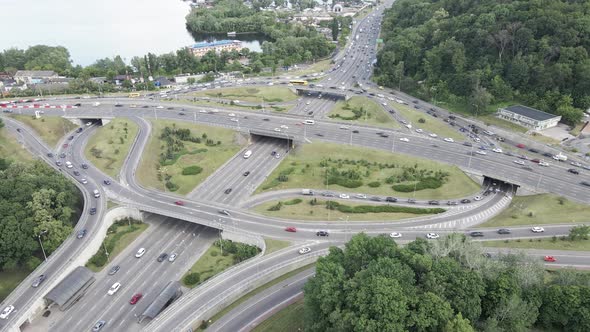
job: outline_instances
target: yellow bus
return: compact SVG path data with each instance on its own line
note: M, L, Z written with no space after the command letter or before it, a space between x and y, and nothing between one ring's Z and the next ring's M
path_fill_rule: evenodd
M308 83L307 81L303 80L290 80L290 83L296 85L307 85Z
M140 93L134 92L130 93L129 94L129 98L135 98L140 96Z

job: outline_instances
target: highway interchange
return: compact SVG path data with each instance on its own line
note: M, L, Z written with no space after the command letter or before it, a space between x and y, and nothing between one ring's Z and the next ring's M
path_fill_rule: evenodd
M97 281L79 303L64 313L63 319L56 309L49 326L35 320L27 329L70 331L90 329L99 318L108 320L105 331L126 331L143 329L157 331L185 330L196 318L194 313L202 311L227 292L240 292L239 283L264 274L288 263L302 261L295 248L305 245L311 247L313 255L323 254L330 245L339 245L353 234L362 231L372 234L403 232L403 241L423 236L433 228L440 234L472 231L480 220L470 217L495 207L511 198L515 187L502 186L501 191L485 196L482 201L449 208L449 212L434 217L410 219L394 223L325 221L312 223L259 216L243 209L242 205L265 178L283 160L291 139L296 145L316 141L321 141L373 148L422 157L458 166L475 174L485 175L542 192L553 192L581 202L590 202L590 190L580 185L581 180L589 181L588 172L575 175L567 172L568 164L555 162L546 168L530 163L532 170L525 169L513 162L515 157L487 151L487 155L476 154L477 148L466 146L461 142L450 143L405 129L397 130L339 123L322 119L333 105L332 100L303 96L304 100L287 114L275 114L220 110L184 105L181 115L178 105L162 101L118 99L95 99L103 104L97 107L90 106L94 99L84 100L85 106L66 110L48 108L43 116L64 116L86 120L114 117L126 117L137 123L140 129L118 179L110 179L112 185L106 186L102 183L108 176L91 165L88 169L81 169L81 164L88 164L83 151L89 137L95 132L97 125L89 126L74 136L68 147L55 150L42 142L31 129L5 116L7 126L31 152L71 178L81 190L87 203L75 231L87 229L87 238L79 240L72 236L3 302L3 306L13 304L19 310L0 323L2 330L14 327L21 311L49 290L46 284L38 288L30 288L31 279L42 273L52 277L73 259L103 221L107 198L155 214L147 222L152 226L97 276ZM155 191L141 186L135 181L135 170L152 131L148 118L195 122L215 127L231 128L244 134L257 133L259 137L185 197ZM148 303L162 285L181 276L217 235L217 229L290 240L295 246L268 256L254 259L214 279L197 293L184 296L152 322L136 324L134 315ZM370 15L355 25L353 36L363 28L362 36L335 62L340 66L326 75L319 84L337 84L351 90L357 81L368 80L368 66L375 55L362 42L376 39L379 14L379 8L374 16ZM513 227L511 235L498 235L495 229L480 229L487 238L525 238L534 236L529 227ZM590 264L590 257L584 254L573 256L562 252L559 263L585 266ZM180 252L173 269L155 259L162 252ZM543 236L566 235L571 225L546 225ZM298 293L304 279L292 282L291 292L278 295L268 303L275 304ZM51 152L56 156L63 152L75 166L71 169L56 166L54 158L46 156ZM239 325L212 327L220 331L232 331L241 324L251 324L239 314L230 320ZM114 298L105 294L115 278L124 285ZM129 309L128 299L139 291L146 295L137 305ZM132 255L141 245L151 250L139 260ZM105 274L114 263L123 268L114 277ZM330 232L329 238L319 240L314 233L322 228ZM242 312L255 318L263 311L259 307ZM314 125L302 125L302 120L309 117L309 111L313 111ZM254 155L245 161L241 155L249 148ZM33 115L34 109L17 109L17 113ZM286 226L298 227L296 233L285 233ZM158 105L175 106L175 110L157 109ZM91 197L95 188L103 194L97 199ZM97 207L97 215L88 215L89 207ZM279 159L271 156L272 150L280 153ZM230 211L230 216L218 213L223 209ZM467 220L462 224L448 224L458 220ZM236 114L237 121L231 121L230 113ZM173 204L183 199L184 207ZM230 194L223 194L227 188L234 188ZM132 104L148 105L136 109ZM80 182L82 177L88 180L87 185ZM73 174L74 170L81 172L80 177ZM114 108L115 102L124 106ZM193 256L182 254L191 251Z

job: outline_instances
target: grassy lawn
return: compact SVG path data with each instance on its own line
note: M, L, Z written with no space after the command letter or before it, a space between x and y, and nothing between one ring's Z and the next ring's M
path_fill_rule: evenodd
M107 203L107 210L109 210L116 207L119 207L120 205L112 201L108 200Z
M60 117L46 117L42 116L39 120L27 115L12 115L13 118L24 123L36 131L37 134L51 147L55 147L61 138L65 136L69 132L77 127L76 125L65 119Z
M268 288L281 282L297 274L310 268L316 264L312 263L301 267L285 274L257 288L246 294L237 300L209 319L210 323L214 322L238 306L252 297ZM195 331L204 331L206 330L199 327L195 327Z
M121 118L116 118L105 126L99 128L93 136L89 140L85 148L85 154L86 158L104 172L114 178L117 178L123 163L136 136L138 131L137 125L133 122L129 120Z
M18 271L9 272L7 271L0 271L0 302L4 301L5 298L28 276L31 271L20 270Z
M500 103L493 104L488 106L485 115L475 116L467 109L467 103L446 103L440 106L447 109L452 112L458 113L463 115L483 122L487 125L497 126L498 127L516 132L524 133L529 129L516 124L499 118L495 116L498 108L504 107L512 105L517 105L521 103L514 101L509 101Z
M391 128L399 128L400 126L397 121L394 121L384 109L376 102L366 97L354 96L347 101L340 101L336 103L333 109L329 112L329 117L336 121L349 121L353 123L372 125ZM353 111L358 112L356 117ZM348 120L348 119L357 117L357 119Z
M289 76L291 77L310 74L315 73L319 73L325 71L326 71L331 68L332 64L330 59L328 59L324 60L318 61L305 68L301 69L297 69L290 71L285 72L281 72L281 75Z
M178 186L177 193L182 195L187 194L242 148L237 142L238 137L235 132L229 129L217 128L183 122L176 122L168 120L152 121L152 129L150 138L137 171L137 178L143 185L163 191L167 190L164 180L166 176L170 176L170 182ZM166 145L160 138L162 131L165 127L173 128L174 125L176 129L189 129L193 137L201 137L205 133L208 139L212 139L215 143L219 141L221 145L207 146L204 139L200 144L183 140L184 148L175 155L176 160L163 166L160 162L160 154L166 152ZM190 166L198 166L202 168L201 173L194 175L182 175L183 169Z
M206 100L198 99L194 101L191 99L183 99L179 100L172 100L169 102L175 102L181 104L191 104L197 106L217 107L226 109L230 109L242 111L262 111L262 104L259 104L259 106L252 106L237 104L232 105L229 103L220 102L212 100ZM269 105L265 104L265 111L285 112L291 109L294 105L285 105L281 106Z
M487 125L495 126L512 131L516 132L525 133L528 129L519 125L499 118L493 115L486 115L477 117L474 118L483 122Z
M578 124L569 132L572 135L577 137L580 133L581 131L584 126L584 122L582 122Z
M266 87L242 87L226 88L202 91L190 95L193 96L206 96L212 98L220 98L243 101L254 102L277 102L283 102L297 100L297 95L288 88L279 86L268 86Z
M254 332L273 332L277 331L286 332L294 332L303 331L304 324L302 319L304 315L304 299L299 299L275 314L263 322L252 330Z
M349 221L361 221L384 220L390 221L410 218L429 215L430 214L396 213L390 213L386 212L380 213L344 213L337 210L333 210L327 209L325 205L326 201L322 200L317 200L317 205L310 205L311 199L307 199L300 203L295 205L283 205L279 211L268 211L270 207L275 205L280 201L269 201L254 207L254 211L263 215L274 217L299 220L318 220L341 221L346 221L348 215ZM348 204L343 200L337 200L341 203L351 207L369 204Z
M33 160L32 155L25 149L22 146L15 137L8 133L6 129L0 129L0 158L23 162L28 162Z
M509 226L522 225L557 224L562 223L585 222L590 223L590 205L576 203L552 194L539 194L541 195L523 196L519 196L515 197L509 207L503 211L497 216L485 223L479 226L483 227Z
M126 225L117 227L114 233L109 232L97 254L103 254L104 248L112 248L109 252L109 260L113 261L119 253L125 249L129 245L143 232L150 226L146 223L141 223L139 224L132 224L131 228ZM97 266L89 261L86 265L89 269L95 272L101 271L105 266L109 265L108 263L101 266ZM113 227L111 225L110 231Z
M279 240L265 237L264 239L266 244L266 248L265 255L267 255L287 247L291 245L291 242L287 241Z
M413 128L420 128L430 133L431 132L436 134L441 137L449 137L458 140L464 140L463 136L439 118L435 118L417 111L405 105L397 104L391 106L398 112L408 121L412 123ZM419 123L420 118L427 121L424 123Z
M258 189L256 194L264 191L297 188L306 188L320 190L328 190L354 192L379 195L388 195L400 197L413 197L413 192L398 192L393 190L390 184L385 183L387 178L401 176L404 171L402 167L407 169L417 165L418 170L429 171L442 171L449 174L445 183L437 189L416 190L415 197L419 199L427 198L434 199L448 199L469 196L479 191L481 187L457 167L436 162L430 160L361 147L347 146L328 143L312 143L300 146L289 154ZM328 163L329 168L335 167L341 171L357 171L361 174L362 186L355 188L348 188L334 184L326 185L326 172L320 163L329 157L332 161ZM390 166L395 164L395 168L381 168L376 165L371 165L368 170L362 166L336 162L340 160L355 161L363 160L373 163L387 162ZM280 174L288 173L288 181L282 182L277 180ZM382 185L376 187L370 187L368 183L378 182Z
M221 249L214 245L213 244L185 274L181 279L182 284L186 287L193 288L204 282L210 278L222 272L229 267L233 265L234 257L233 253L226 256L221 255ZM200 273L200 282L191 286L185 284L184 277L190 273Z
M482 246L491 247L516 248L531 249L565 250L580 251L590 251L590 240L568 241L570 240L557 238L556 239L548 238L541 238L543 239L502 240L486 241L482 242Z

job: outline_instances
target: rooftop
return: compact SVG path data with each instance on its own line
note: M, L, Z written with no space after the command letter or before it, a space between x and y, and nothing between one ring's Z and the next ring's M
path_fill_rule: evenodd
M516 105L503 108L507 110L538 121L543 121L554 118L559 117L559 116L534 109L526 106L520 105Z
M194 49L198 48L211 47L224 45L228 45L234 43L241 43L240 41L236 40L218 40L220 41L208 42L202 42L194 44L194 45L190 47Z
M17 77L46 77L57 76L57 74L53 71L34 71L20 70L16 72L14 76Z

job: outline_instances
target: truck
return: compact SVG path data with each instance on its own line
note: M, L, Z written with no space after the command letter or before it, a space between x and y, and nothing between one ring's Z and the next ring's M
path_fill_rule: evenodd
M314 192L310 189L302 189L302 190L301 194L304 195L308 195L313 196L314 194Z
M94 191L93 189L93 194L95 198L99 198L100 197L100 193L96 188Z
M562 161L567 161L568 157L560 152L561 153L557 153L559 154L553 156L554 161L555 160Z

